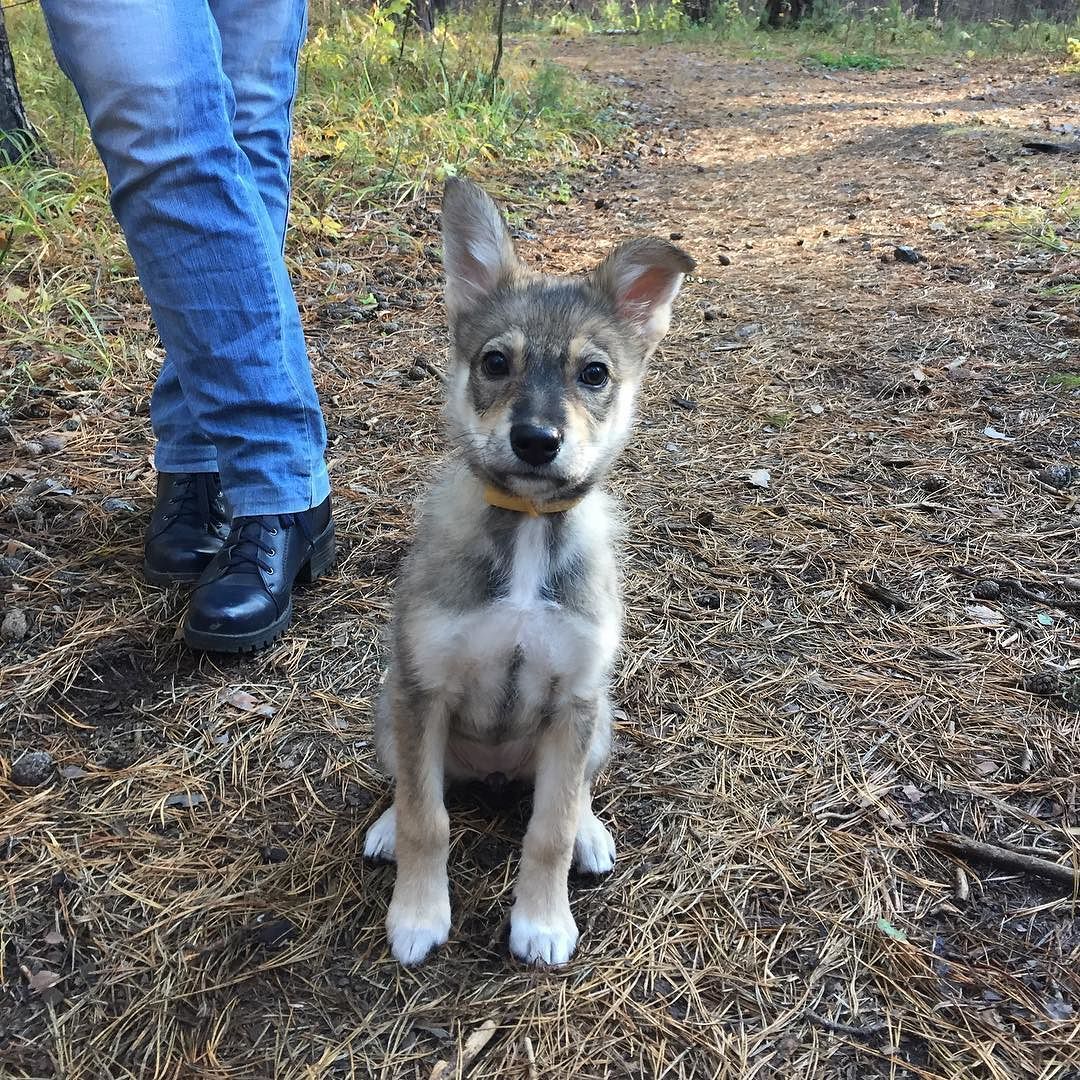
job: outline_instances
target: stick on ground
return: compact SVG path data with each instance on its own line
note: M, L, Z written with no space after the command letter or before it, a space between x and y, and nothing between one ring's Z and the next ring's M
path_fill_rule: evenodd
M994 844L979 842L953 833L933 833L928 838L929 844L969 859L984 862L1000 868L1020 872L1055 882L1071 890L1080 890L1080 876L1074 868L1039 857L1012 851Z

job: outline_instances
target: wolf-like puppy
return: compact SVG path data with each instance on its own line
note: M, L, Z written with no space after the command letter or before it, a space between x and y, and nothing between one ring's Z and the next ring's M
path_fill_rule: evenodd
M367 832L365 855L397 861L397 876L386 922L392 954L403 964L417 964L448 938L451 919L447 875L449 824L443 796L446 781L503 777L534 781L534 809L525 837L510 927L510 949L526 963L564 964L579 937L568 899L568 869L607 873L614 864L615 842L591 809L591 781L609 753L610 735L609 679L620 640L622 610L616 564L617 515L600 485L631 430L635 397L650 356L668 329L672 303L693 261L685 252L662 240L644 239L621 243L591 274L578 278L542 276L519 262L499 211L488 196L472 184L452 179L445 188L442 214L447 307L451 342L446 418L457 452L440 473L421 510L415 543L398 580L391 661L375 716L376 743L382 765L396 780L394 803Z

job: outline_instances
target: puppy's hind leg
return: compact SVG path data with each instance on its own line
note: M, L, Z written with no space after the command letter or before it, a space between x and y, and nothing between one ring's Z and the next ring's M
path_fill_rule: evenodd
M449 840L449 820L443 797L448 714L444 700L432 694L398 694L392 703L396 761L396 785L394 805L372 829L382 824L384 837L391 816L397 871L393 895L387 914L387 928L392 954L402 965L420 964L433 949L447 941L450 925L450 910L447 871Z
M580 818L574 842L573 859L574 868L580 873L598 875L610 873L614 866L616 852L614 840L609 830L596 816L591 807L591 793L587 788L583 791Z
M374 729L376 752L380 764L388 775L394 776L396 772L396 753L394 747L394 735L392 719L392 702L399 692L392 666L375 708ZM375 860L390 861L395 860L396 832L396 809L391 805L369 828L365 836L364 857Z

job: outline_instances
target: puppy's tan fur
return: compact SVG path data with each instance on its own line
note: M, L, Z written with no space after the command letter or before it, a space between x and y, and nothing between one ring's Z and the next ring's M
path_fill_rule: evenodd
M399 578L390 665L375 716L379 758L396 780L395 803L369 830L364 851L371 857L397 858L398 873L386 923L393 955L404 964L418 963L448 938L450 919L447 871L449 824L443 798L445 781L519 776L534 781L534 810L526 833L511 919L510 950L526 962L560 964L569 960L578 939L566 887L571 861L584 872L605 873L614 865L614 842L591 808L591 780L608 755L610 732L609 678L619 644L622 612L616 571L617 517L600 484L630 432L635 397L649 357L667 329L672 303L692 260L663 240L640 240L620 245L590 276L558 279L530 272L517 258L502 219L491 200L473 185L452 181L446 188L443 210L446 297L452 344L446 415L457 452L441 471L421 510L415 545ZM551 460L526 460L517 441L521 431L541 431L558 447ZM489 504L486 489L525 506L558 509L535 516Z

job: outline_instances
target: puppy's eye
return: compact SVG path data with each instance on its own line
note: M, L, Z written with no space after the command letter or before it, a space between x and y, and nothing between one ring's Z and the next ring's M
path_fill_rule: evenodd
M589 387L598 388L603 386L609 381L609 372L607 367L602 363L593 361L587 364L582 370L579 376L580 381Z
M510 366L508 358L502 353L498 351L489 351L483 357L481 363L484 374L490 378L501 378L509 374Z

